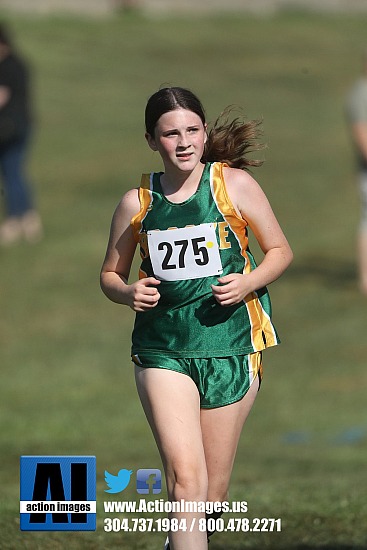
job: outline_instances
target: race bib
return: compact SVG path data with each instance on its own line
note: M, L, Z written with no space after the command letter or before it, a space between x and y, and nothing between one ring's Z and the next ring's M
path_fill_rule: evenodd
M156 278L165 281L171 281L201 278L221 274L223 270L215 230L214 224L206 223L197 226L165 230L148 231L148 247L154 274Z

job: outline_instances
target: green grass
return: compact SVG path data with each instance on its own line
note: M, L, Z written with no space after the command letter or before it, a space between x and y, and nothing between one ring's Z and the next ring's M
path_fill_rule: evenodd
M363 481L366 451L365 387L367 382L366 305L356 289L355 242L359 206L354 181L352 154L344 121L343 104L346 91L359 72L359 53L365 45L367 16L328 16L285 13L265 19L246 15L220 18L149 20L136 15L104 19L16 17L8 16L21 49L34 67L37 126L29 164L45 226L45 239L36 246L21 245L0 252L0 340L2 377L0 403L1 457L0 548L5 549L161 549L164 534L107 534L103 532L104 469L160 467L159 457L136 395L129 355L132 312L107 301L99 290L98 278L113 210L123 192L138 183L141 172L159 168L158 160L144 142L143 111L147 97L164 82L190 87L202 98L210 121L228 104L241 105L249 117L263 117L266 143L266 164L254 174L268 195L296 254L293 266L271 289L276 323L284 344L265 354L265 381L240 443L231 486L231 499L249 501L249 517L282 517L282 533L219 534L210 542L211 550L227 549L332 550L361 549L366 547L365 519L367 510ZM92 454L97 456L98 526L97 533L27 533L19 531L19 456L26 454ZM362 437L347 440L353 429L361 429ZM123 497L135 499L134 490L127 489Z

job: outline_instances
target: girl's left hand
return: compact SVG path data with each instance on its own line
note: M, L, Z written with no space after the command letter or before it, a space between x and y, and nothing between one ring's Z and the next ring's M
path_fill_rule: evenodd
M248 276L240 273L232 273L225 276L218 278L219 285L211 285L212 289L213 295L218 303L223 306L229 306L237 304L241 302L252 290L249 286Z

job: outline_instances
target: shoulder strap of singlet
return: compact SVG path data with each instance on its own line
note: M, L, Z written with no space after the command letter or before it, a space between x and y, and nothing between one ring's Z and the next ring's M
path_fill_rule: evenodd
M152 202L153 198L152 192L152 188L153 174L142 174L140 186L138 191L139 191L140 210L131 220L131 224L133 231L135 240L138 242L139 240L139 234L141 230L142 226L142 222L147 214L148 209Z
M223 168L228 167L228 164L219 162L217 162L212 165L211 178L212 193L218 208L224 217L229 216L237 218L241 221L241 226L244 222L246 226L247 224L246 220L244 220L237 214L232 202L229 196L226 185L223 172Z

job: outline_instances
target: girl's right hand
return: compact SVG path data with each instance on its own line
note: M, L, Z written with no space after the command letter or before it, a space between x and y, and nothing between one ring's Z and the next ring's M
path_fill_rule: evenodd
M158 285L161 282L153 277L149 277L138 280L130 285L128 293L129 297L128 304L135 312L142 312L147 311L155 307L158 303L160 296L158 289L154 287Z

